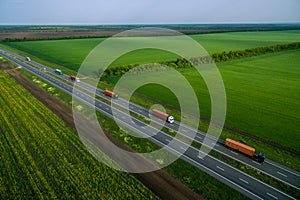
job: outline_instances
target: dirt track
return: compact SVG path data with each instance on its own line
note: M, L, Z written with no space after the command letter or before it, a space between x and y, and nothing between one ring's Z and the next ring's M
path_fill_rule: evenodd
M134 176L150 189L158 196L163 199L204 199L184 185L179 181L175 179L164 171L159 169L158 171L146 173L138 174L131 174ZM29 91L32 95L40 101L57 115L68 124L72 128L76 128L73 120L72 111L70 107L64 103L52 96L47 93L41 88L28 79L18 72L14 70L8 70L9 74L16 79L16 81ZM114 137L109 134L106 135L110 140L121 148L125 149L128 151L133 151L132 149L118 140ZM94 125L84 118L81 120L85 120L86 130L93 130L92 127ZM7 65L0 67L3 68L7 69ZM90 134L93 135L92 131Z

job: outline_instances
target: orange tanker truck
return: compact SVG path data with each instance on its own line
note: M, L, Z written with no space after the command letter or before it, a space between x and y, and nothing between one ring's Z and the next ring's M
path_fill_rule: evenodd
M225 141L225 146L240 152L251 157L253 159L258 162L263 163L265 159L265 154L263 152L259 152L257 156L255 153L255 148L251 147L236 141L229 138L228 137Z
M118 94L117 94L113 92L108 90L104 90L103 93L108 96L112 98L117 99L118 98Z

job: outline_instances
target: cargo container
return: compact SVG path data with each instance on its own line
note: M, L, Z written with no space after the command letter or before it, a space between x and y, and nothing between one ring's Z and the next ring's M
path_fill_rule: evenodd
M228 137L225 141L225 146L240 152L244 154L249 156L255 160L261 163L264 162L265 158L265 154L261 152L260 151L258 155L255 154L255 148L251 147L236 141L229 138Z
M151 114L159 118L163 119L167 122L172 123L174 122L174 117L168 114L163 112L156 109L154 109L150 111L150 115Z
M56 70L54 72L59 75L63 75L62 71L58 69L54 69Z
M118 94L117 94L113 92L108 90L104 90L104 94L115 99L119 98L118 97Z
M78 77L74 76L70 76L70 79L73 81L80 82L80 79Z

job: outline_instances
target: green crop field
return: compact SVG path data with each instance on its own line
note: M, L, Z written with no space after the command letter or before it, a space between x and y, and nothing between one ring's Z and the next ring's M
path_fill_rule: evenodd
M296 66L299 61L299 51L296 50L233 61L218 64L224 80L228 99L228 109L226 121L226 125L236 128L281 144L299 150L300 148L297 144L299 140L297 127L299 106L299 100L296 94L299 94L298 85L299 79L297 79L298 73ZM76 70L85 57L91 49L105 39L102 38L94 39L57 40L43 41L11 42L5 44L24 51L36 56L52 62L57 63ZM228 33L200 34L191 36L200 43L210 52L217 52L249 48L268 45L292 42L300 40L300 30L292 31L239 32ZM177 57L170 53L148 49L149 50L131 52L117 60L114 65L149 62L175 59ZM193 70L186 69L182 71L189 79L192 83L200 101L201 116L210 117L210 104L209 95L204 87L199 87L204 85L200 78L195 75ZM139 92L150 97L178 107L177 101L168 98L168 93L162 92L156 96L157 86L153 86L139 90ZM162 72L158 73L150 73L145 76L167 79L176 83L176 76L174 77L168 72ZM294 135L288 139L284 138L286 134ZM110 78L111 84L118 79ZM295 136L296 140L292 137Z
M300 49L242 59L218 64L224 83L226 89L227 101L227 108L226 125L235 128L300 151L300 134L299 129L300 119L299 115L300 109L300 72L299 68L300 58ZM204 82L199 75L197 75L193 69L185 69L180 72L189 80L199 99L201 116L208 118L210 117L210 97ZM169 71L162 71L160 72L150 72L128 77L122 87L129 88L133 86L138 80L158 82L164 79L173 84L177 88L184 88L179 80L177 75ZM143 95L159 101L179 108L178 102L176 98L170 98L172 95L169 90L158 85L151 84L140 88L136 91ZM114 84L118 81L115 77L107 80ZM186 111L193 113L193 107Z
M95 160L85 149L75 132L70 129L54 114L22 87L14 82L16 81L3 71L0 74L0 141L0 199L107 199L154 199L158 198L152 192L131 176L129 174L116 171L109 168Z
M300 41L300 30L295 30L293 31L278 31L244 32L222 33L209 34L205 34L193 35L192 37L197 41L210 53L234 50L240 50L244 49L257 47L262 46L268 46L276 44L289 43L297 41Z
M95 38L91 39L54 40L44 41L9 42L5 43L5 44L51 62L59 64L74 70L77 70L80 66L82 62L91 50L97 45L105 39L103 38ZM300 30L296 30L294 31L277 31L255 32L242 32L226 33L204 34L191 35L191 37L200 43L209 53L243 49L261 46L266 46L274 44L288 43L300 40ZM168 52L150 49L135 51L127 54L116 60L111 66L115 66L138 63L143 63L159 61L173 60L177 58L177 56Z

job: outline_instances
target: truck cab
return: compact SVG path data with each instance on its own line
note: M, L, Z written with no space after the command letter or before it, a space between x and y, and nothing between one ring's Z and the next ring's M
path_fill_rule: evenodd
M168 122L172 124L173 122L174 124L174 117L173 116L169 116L167 119Z
M56 70L54 71L56 74L63 75L62 71L58 69L54 69Z
M259 163L263 163L266 157L265 154L266 153L260 152L259 151L259 155L258 153L257 159Z
M70 76L70 79L73 81L80 82L80 79L78 77L74 76Z

